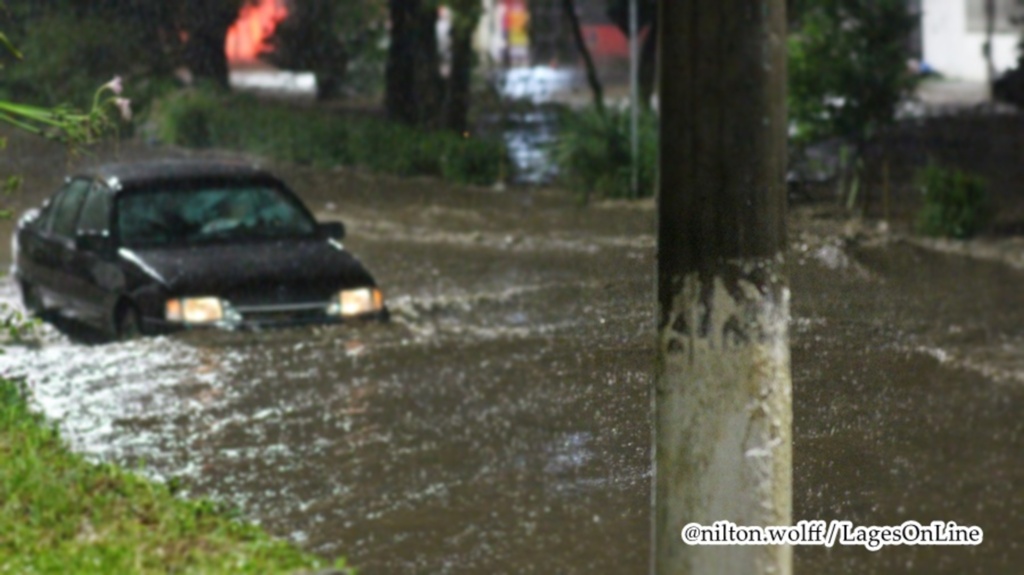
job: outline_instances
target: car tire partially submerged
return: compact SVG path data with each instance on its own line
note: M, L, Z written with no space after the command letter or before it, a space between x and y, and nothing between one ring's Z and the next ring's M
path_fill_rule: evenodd
M19 281L22 303L25 310L29 313L37 316L43 312L43 304L34 285L26 281Z
M138 310L130 304L125 304L117 311L116 328L117 339L121 341L127 341L135 339L142 335L141 320Z

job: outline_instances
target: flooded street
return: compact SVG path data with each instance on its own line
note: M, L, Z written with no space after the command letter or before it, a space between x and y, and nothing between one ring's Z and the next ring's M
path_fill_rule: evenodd
M231 333L200 331L124 343L87 345L44 325L37 345L12 346L0 358L0 372L26 376L38 402L78 450L164 478L179 477L188 493L227 500L272 531L327 557L343 554L364 573L646 573L649 550L650 388L654 355L654 211L651 203L579 206L569 193L520 187L501 192L356 172L277 166L276 170L324 220L343 219L349 231L344 244L368 266L384 290L393 314L392 323ZM863 526L944 520L985 529L981 547L797 548L796 567L800 573L1009 573L1024 556L1024 289L1024 272L998 262L944 255L874 232L843 240L840 224L804 208L792 218L789 268L793 295L794 519L846 519ZM9 166L27 175L21 208L52 191L62 173L37 159ZM3 278L0 301L17 301L13 283Z
M845 519L861 525L898 525L912 518L922 523L938 520L983 527L984 543L978 547L889 547L873 554L857 548L798 548L797 567L807 573L1013 573L1024 555L1020 534L1024 532L1024 344L1024 296L1019 288L1024 275L1003 265L938 254L900 242L846 251L818 250L814 257L826 267L796 265L791 276L795 315L792 328L794 399L794 517L799 518Z

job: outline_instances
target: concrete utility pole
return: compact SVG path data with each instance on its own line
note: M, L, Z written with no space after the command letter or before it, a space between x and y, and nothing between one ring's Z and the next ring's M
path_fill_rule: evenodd
M747 526L791 524L791 389L788 336L789 294L781 269L785 240L786 109L785 104L785 0L717 0L713 2L660 0L659 106L661 116L658 263L659 343L655 398L655 469L653 570L658 574L790 574L792 552L788 546L689 546L681 540L681 529L692 521L710 526L721 519Z

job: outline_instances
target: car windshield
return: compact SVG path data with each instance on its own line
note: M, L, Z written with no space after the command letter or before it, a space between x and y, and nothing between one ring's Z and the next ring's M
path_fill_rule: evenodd
M316 224L294 200L274 187L262 184L219 184L184 188L172 187L127 193L118 198L117 219L121 244L130 247L148 247L259 239L308 236L315 232Z

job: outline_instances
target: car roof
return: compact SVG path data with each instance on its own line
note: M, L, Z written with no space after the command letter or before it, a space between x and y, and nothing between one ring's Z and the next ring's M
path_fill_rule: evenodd
M168 158L134 162L105 164L78 172L72 176L78 178L98 179L104 182L114 191L135 187L149 183L180 180L229 179L251 180L256 179L278 181L270 173L254 164L233 160L185 159Z

